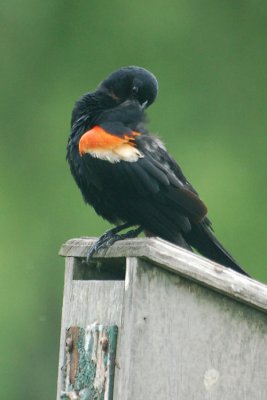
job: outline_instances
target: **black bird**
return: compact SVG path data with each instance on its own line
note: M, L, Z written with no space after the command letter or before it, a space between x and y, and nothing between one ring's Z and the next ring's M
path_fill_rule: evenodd
M101 236L97 243L89 252L88 259L100 248L111 244L117 240L136 236L142 231L151 236L158 236L168 241L190 250L195 249L207 258L231 268L247 276L247 274L217 240L211 228L211 223L207 217L207 209L192 186L187 180L179 166L169 154L161 140L148 132L146 126L145 109L153 103L157 96L158 84L154 75L143 68L131 66L122 68L108 76L97 88L94 92L86 93L75 103L71 120L71 133L68 141L67 156L71 171L86 203L90 204L100 216L117 226ZM135 226L139 227L124 234L118 234L121 230Z

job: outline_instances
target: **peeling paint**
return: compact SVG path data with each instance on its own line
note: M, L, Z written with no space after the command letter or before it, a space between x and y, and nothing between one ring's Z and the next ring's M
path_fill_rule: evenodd
M115 369L115 361L117 337L118 330L117 326L104 326L96 322L84 328L72 327L67 330L66 337L66 343L72 343L72 347L66 347L64 364L62 369L63 379L63 385L61 395L61 399L94 400L112 400L113 396L114 377Z

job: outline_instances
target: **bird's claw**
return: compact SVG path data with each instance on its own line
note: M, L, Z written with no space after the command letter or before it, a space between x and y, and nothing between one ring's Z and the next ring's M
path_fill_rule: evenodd
M131 230L123 234L118 234L118 232L126 228L126 223L125 225L119 226L104 233L89 250L86 258L86 262L89 263L91 259L98 251L109 247L119 240L123 240L129 238L133 238L137 236L142 232L143 228L139 227L136 229Z
M120 235L115 234L109 237L107 232L97 240L95 244L92 246L88 252L86 259L86 262L89 263L90 259L100 250L107 248L117 241L118 240L120 240Z

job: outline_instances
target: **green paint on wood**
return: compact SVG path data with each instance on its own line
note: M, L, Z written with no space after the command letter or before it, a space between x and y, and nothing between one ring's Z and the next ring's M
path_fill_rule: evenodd
M96 371L96 365L92 358L92 351L93 349L91 345L87 350L85 347L85 330L80 328L80 333L77 344L79 355L79 368L75 378L74 390L80 392L82 389L87 388L90 390L90 394L92 399L98 399L97 393L94 389L94 383Z
M108 400L112 400L113 396L114 381L115 373L116 353L117 344L118 328L117 326L114 326L107 328L108 338L109 336L109 342L110 346L109 347L108 358L108 362L110 366L108 370L109 374L109 384L107 389L108 391Z
M98 324L92 324L85 329L83 328L72 327L67 330L66 341L72 345L66 348L64 364L62 372L64 379L63 383L64 385L61 398L65 399L76 398L80 400L104 400L104 397L109 400L113 400L113 394L115 367L116 350L118 330L118 326L105 326ZM72 396L77 394L77 398Z

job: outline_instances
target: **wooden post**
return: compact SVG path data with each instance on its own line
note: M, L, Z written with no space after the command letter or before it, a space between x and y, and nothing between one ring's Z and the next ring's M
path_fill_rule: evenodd
M82 262L94 239L83 238L70 240L62 246L60 253L66 260L60 351L58 389L57 399L106 400L174 400L178 399L199 400L267 400L267 286L162 240L152 238L128 240L116 243L106 251L99 253L94 264L88 266Z

